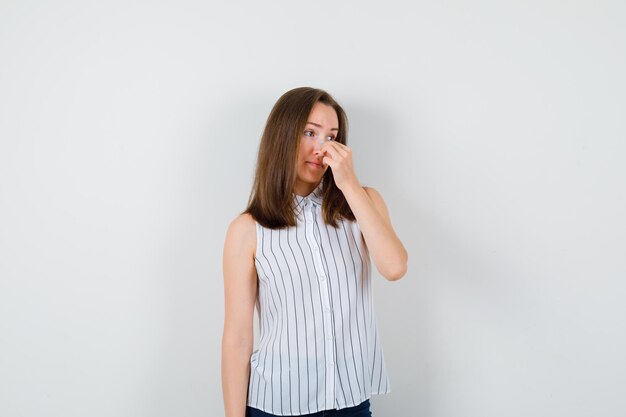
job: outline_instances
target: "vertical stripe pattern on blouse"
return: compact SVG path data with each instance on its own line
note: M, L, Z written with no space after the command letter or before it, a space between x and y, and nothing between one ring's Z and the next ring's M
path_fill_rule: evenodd
M376 394L385 394L391 391L382 347L378 334L373 304L370 261L368 250L357 223L343 219L337 229L324 223L321 213L321 182L308 196L293 195L294 210L297 218L297 226L272 231L256 223L257 240L255 262L259 283L256 304L259 320L260 336L258 348L251 355L247 405L275 415L288 416L307 414L330 409L340 409L357 405Z

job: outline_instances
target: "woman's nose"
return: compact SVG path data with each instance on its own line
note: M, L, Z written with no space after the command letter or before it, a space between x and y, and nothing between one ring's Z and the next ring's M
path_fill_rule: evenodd
M321 155L322 153L322 144L324 143L324 139L323 138L319 138L321 139L316 140L314 149L314 153L317 155Z

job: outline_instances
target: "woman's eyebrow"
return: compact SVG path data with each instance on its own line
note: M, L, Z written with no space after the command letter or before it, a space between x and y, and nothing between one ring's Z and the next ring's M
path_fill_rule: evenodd
M309 124L312 124L316 126L321 128L322 126L316 123L312 122L308 121L310 122L306 122ZM338 131L338 128L333 128L329 130L332 130L330 131L336 130L334 131Z

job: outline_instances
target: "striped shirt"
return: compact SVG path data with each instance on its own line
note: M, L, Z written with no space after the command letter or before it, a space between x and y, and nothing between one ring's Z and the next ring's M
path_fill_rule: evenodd
M357 405L376 394L385 394L391 392L382 346L378 334L373 304L369 253L357 222L341 219L338 230L324 223L321 211L322 195L320 183L308 196L292 195L298 225L278 230L267 229L256 222L257 237L255 263L259 283L256 302L260 333L259 345L251 355L247 405L275 415L290 416L314 413L323 410L340 409Z

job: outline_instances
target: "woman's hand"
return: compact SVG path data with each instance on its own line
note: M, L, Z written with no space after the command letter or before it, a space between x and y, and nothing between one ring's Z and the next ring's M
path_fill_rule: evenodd
M355 186L361 188L353 167L352 150L345 145L338 142L328 141L322 144L321 150L323 154L322 163L328 165L332 170L335 183L339 189L343 191L350 187Z

